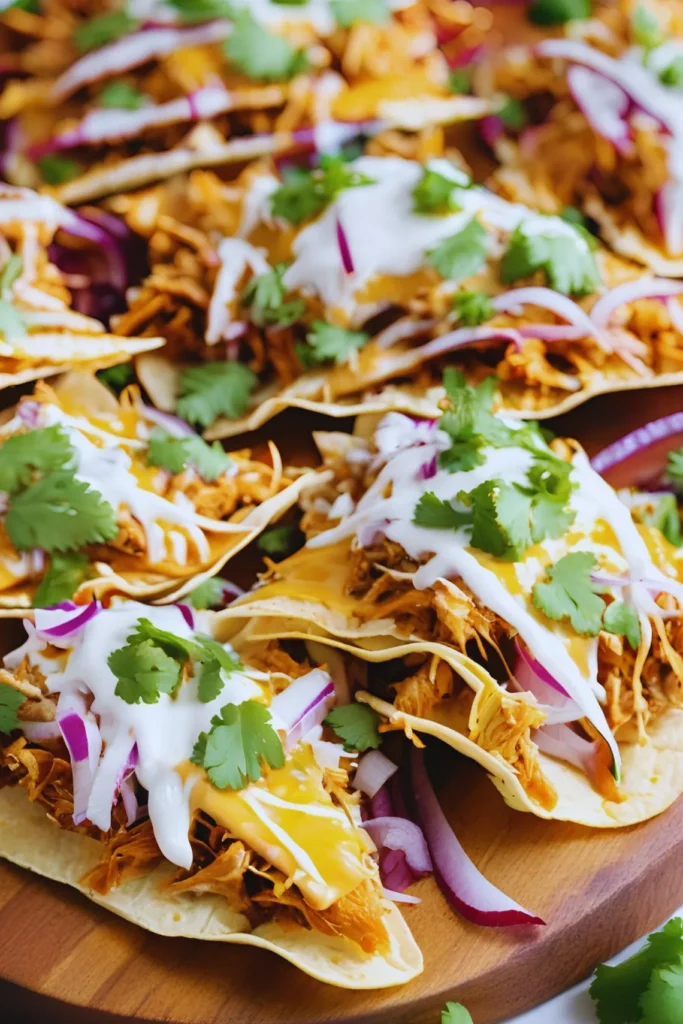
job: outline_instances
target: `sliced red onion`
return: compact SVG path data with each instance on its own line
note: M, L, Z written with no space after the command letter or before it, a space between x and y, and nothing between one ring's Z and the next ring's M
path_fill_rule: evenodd
M314 640L306 640L305 645L307 653L312 662L318 665L326 665L333 680L337 705L349 704L352 700L351 688L348 678L344 656L340 651Z
M394 815L394 807L389 786L385 784L371 797L369 818L389 817Z
M73 820L75 824L80 824L87 816L87 810L95 774L99 760L102 747L102 738L94 715L87 710L84 698L81 694L70 694L64 693L60 695L57 710L57 722L70 755L72 769L74 802Z
M598 300L591 310L590 319L594 328L600 331L606 329L615 311L621 306L645 298L663 298L683 294L683 281L679 281L660 278L634 280L618 286L607 293Z
M19 402L17 409L17 415L21 422L30 429L37 429L41 424L45 407L44 403L28 399L25 399Z
M350 274L354 273L354 264L347 236L342 225L340 218L338 216L335 222L337 242L343 269L346 274Z
M678 412L646 424L609 445L591 459L592 468L601 475L615 488L644 485L660 477L665 467L669 451L683 444L683 412Z
M271 705L271 712L278 722L282 722L287 733L285 745L287 749L293 748L309 731L321 724L335 703L334 684L330 675L321 669L317 668L293 681L286 689L273 698Z
M518 636L515 640L515 646L519 658L536 677L546 686L566 699L571 699L570 696L564 688L541 664L531 653Z
M539 286L513 289L495 297L491 300L496 312L516 313L522 306L529 305L544 309L565 320L580 333L578 337L594 337L603 348L610 351L612 346L600 336L595 324L580 306L569 297L558 293L551 289ZM549 340L559 327L553 325L527 325L519 328L519 333L528 337L530 333L537 337L542 337L540 331L550 327Z
M427 462L422 464L418 472L418 478L422 480L427 480L432 478L437 475L438 469L438 463L437 456L435 455Z
M406 904L417 905L422 902L419 898L399 891L399 892L383 887L383 896L393 902Z
M120 789L120 793L126 814L128 827L132 826L136 820L138 815L138 804L135 792L135 787L133 782L130 777L123 779Z
M176 606L190 630L195 628L195 621L193 609L188 605L184 603L180 603Z
M125 256L121 248L120 240L98 225L92 222L86 217L72 211L68 211L68 215L59 226L67 233L93 242L102 252L106 259L110 277L109 282L118 292L124 292L128 284L129 274Z
M531 692L547 715L546 722L550 724L565 723L578 720L584 716L578 704L570 698L564 689L529 651L518 637L515 641L518 656L514 668L514 679L510 682L516 684L522 692Z
M608 587L624 588L628 586L639 585L653 594L666 593L683 600L683 585L680 581L664 577L660 579L634 578L630 576L617 576L595 573L590 575L592 582Z
M489 115L482 118L479 122L479 128L481 136L488 146L493 147L498 140L505 134L505 125L502 119L497 115Z
M655 212L668 254L672 256L680 256L683 251L683 182L672 178L664 184L655 197Z
M428 776L422 751L412 747L411 752L411 776L418 817L424 831L437 880L449 903L466 919L476 924L492 927L499 927L545 923L541 918L531 913L512 900L484 877L470 860L451 829L435 794Z
M51 98L56 101L60 101L85 85L103 78L120 74L130 69L179 50L223 41L233 31L229 21L216 20L191 28L158 27L131 33L108 45L88 53L70 66L54 83Z
M58 606L42 609L34 609L34 619L36 633L41 640L61 646L57 641L72 637L78 632L95 616L103 609L99 601L92 601L85 605L66 609Z
M123 242L128 241L133 237L133 233L127 225L118 217L108 212L97 207L90 206L85 209L81 210L79 214L81 218L94 224Z
M631 102L625 91L613 81L594 71L582 66L572 66L567 73L567 82L573 99L591 126L598 135L612 143L623 156L633 152L633 144L629 125L625 119L631 108Z
M545 725L533 733L533 740L542 752L573 765L590 777L594 777L599 747L599 741L591 741L579 735L567 725L558 724L556 725Z
M539 324L534 326L528 325L517 328L522 338L537 338L543 341L549 342L566 341L573 341L582 339L586 337L586 332L580 328L567 325L555 325ZM591 336L596 336L595 333Z
M95 826L105 831L110 830L112 808L117 798L123 780L137 764L137 748L128 731L120 731L112 740L107 742L103 755L96 770L87 806L86 816Z
M361 757L352 784L354 789L359 790L372 799L382 790L386 782L397 772L398 767L379 750L370 750Z
M196 433L185 421L174 415L157 409L148 405L143 405L144 418L161 427L174 437L181 437L192 436Z
M433 871L429 849L421 828L409 819L398 817L381 817L366 820L362 826L369 834L379 850L388 849L404 854L407 866L415 877L425 877Z
M524 340L518 330L510 328L497 328L493 326L484 325L472 328L466 327L455 330L432 340L416 350L425 358L433 358L472 344L489 341L509 341L520 351L523 347Z
M57 739L62 735L59 724L56 720L45 722L20 722L20 728L27 740L33 743L40 743L47 740Z
M410 318L402 318L387 327L374 338L374 345L381 350L388 348L401 341L412 338L428 331L437 326L439 321L435 319L425 320L414 320Z

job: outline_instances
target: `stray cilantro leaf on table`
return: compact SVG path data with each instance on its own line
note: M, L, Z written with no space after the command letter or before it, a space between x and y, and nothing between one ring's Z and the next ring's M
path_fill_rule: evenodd
M181 373L179 386L180 394L176 404L176 412L185 420L204 428L209 427L221 414L234 419L244 414L248 408L250 396L258 381L256 375L247 367L242 364L233 362L213 362L189 368Z
M448 1002L441 1016L441 1024L473 1024L472 1017L463 1005L458 1003Z
M459 182L432 169L425 168L421 179L413 190L414 209L416 213L431 214L440 214L456 212L460 211L462 207L458 201L457 193L460 189L468 187L469 182Z
M344 28L349 28L358 23L386 24L391 14L386 0L330 0L330 7L338 25Z
M47 475L12 498L5 520L7 532L14 547L21 552L41 548L47 552L74 550L90 544L105 543L116 536L118 529L115 509L84 481L78 480L69 471L59 470Z
M472 513L468 511L461 511L454 508L451 502L439 498L432 492L427 492L420 497L415 507L413 515L413 521L416 525L432 529L458 529L463 526L472 524Z
M381 720L379 714L366 704L354 703L333 708L324 720L323 724L331 728L343 742L345 751L349 752L354 751L363 752L369 749L375 749L379 747L381 741L378 727Z
M271 211L274 216L282 218L297 226L307 219L316 215L326 208L340 192L348 188L362 187L375 184L375 180L355 170L353 164L349 164L340 156L325 155L320 158L319 166L309 171L299 169L295 169L285 173L284 182L271 196Z
M476 274L486 264L487 248L487 232L474 216L465 227L439 244L427 253L427 260L444 279L458 281Z
M98 99L99 106L108 109L139 110L150 100L148 96L124 81L115 81L107 84L100 93Z
M306 309L304 299L294 299L285 302L286 289L283 280L288 264L280 263L268 272L254 277L244 289L241 299L243 305L250 307L250 317L253 323L260 327L271 326L286 327L301 319Z
M78 49L83 52L94 49L114 41L138 28L138 22L123 10L98 15L78 26L74 33L73 39Z
M259 538L257 543L260 550L273 559L283 558L291 552L294 546L296 535L296 527L289 525L283 525L281 526L273 526L262 533Z
M342 365L347 362L352 354L365 346L370 339L369 334L361 331L355 331L329 324L323 321L318 320L313 322L310 332L306 336L306 347L302 346L296 351L304 356L304 365L309 362L313 365L329 362L333 362L337 365Z
M122 363L97 371L96 375L100 381L106 385L118 394L124 388L135 380L135 375L133 367L131 363Z
M480 291L468 290L462 290L455 295L452 300L453 308L459 322L465 326L478 326L493 318L495 310L491 300L486 294Z
M80 172L80 165L75 160L54 154L47 154L39 158L38 163L38 168L43 179L47 184L55 186L63 184L76 178Z
M572 20L589 18L592 12L592 0L534 0L528 12L529 19L537 25L560 25Z
M604 600L598 595L605 589L591 581L591 574L598 564L593 553L581 551L569 553L547 569L548 581L535 583L533 590L533 604L552 620L557 621L568 618L575 631L581 636L597 636L602 627Z
M607 632L625 636L633 650L638 650L641 639L641 629L638 614L634 607L621 600L615 600L604 611L603 627Z
M191 464L201 477L208 482L214 481L227 471L233 463L218 441L209 446L199 435L176 437L158 427L153 429L150 435L147 456L147 465L163 467L173 474L181 473Z
M213 717L210 731L201 733L195 745L191 758L192 762L205 768L211 781L217 788L239 790L244 789L249 783L258 781L263 775L263 762L276 769L284 765L285 757L281 740L273 727L269 710L261 704L251 699L238 705L228 704L222 708L220 714Z
M66 468L72 461L74 453L67 434L60 425L54 425L11 436L0 445L0 491L11 494L31 483L36 472L46 472Z
M224 602L224 581L219 577L210 577L194 588L189 595L190 603L194 609L199 610L209 609L223 606Z
M73 597L80 586L91 577L91 567L89 558L85 554L78 552L55 552L51 556L49 566L39 585L33 598L32 604L33 608L44 608L56 605Z
M541 270L548 285L561 293L580 297L595 292L601 284L600 275L591 246L595 243L591 236L582 229L563 221L572 231L557 233L549 226L548 232L536 231L528 235L524 229L524 224L519 225L512 234L501 263L500 275L503 283L510 284L520 279L529 277Z
M20 724L17 715L18 710L25 699L24 695L7 684L0 683L0 733L7 734L20 727Z
M644 948L627 960L616 966L602 965L597 968L589 993L595 1002L599 1024L678 1024L683 1018L683 979L680 974L683 961L683 920L675 917L659 931L650 935Z
M244 8L235 19L233 30L223 45L225 54L232 66L243 72L249 79L264 81L286 81L307 69L309 65L306 53L295 48L285 36L270 32L263 28L248 10Z

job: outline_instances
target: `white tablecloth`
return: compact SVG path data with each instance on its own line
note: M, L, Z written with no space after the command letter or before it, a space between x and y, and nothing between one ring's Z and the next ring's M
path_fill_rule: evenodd
M591 977L584 982L537 1008L512 1020L508 1024L596 1024L594 1005L588 993ZM608 962L612 964L616 964L626 959L643 946L645 940L641 939ZM683 906L671 916L683 916Z

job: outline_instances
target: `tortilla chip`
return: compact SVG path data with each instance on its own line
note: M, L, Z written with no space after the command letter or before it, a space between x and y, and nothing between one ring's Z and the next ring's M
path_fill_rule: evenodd
M74 887L90 899L121 917L155 934L171 937L184 937L258 947L278 954L309 975L325 983L352 989L372 989L404 984L416 977L423 969L422 955L397 907L385 900L387 929L392 947L386 957L365 954L355 943L298 926L283 927L274 920L249 931L246 917L231 908L226 898L208 893L197 897L192 894L170 895L161 891L160 887L174 869L165 867L125 883L105 897L89 889L80 881L100 860L100 844L90 838L63 830L50 821L42 807L30 803L23 789L6 787L0 791L0 856L39 875Z

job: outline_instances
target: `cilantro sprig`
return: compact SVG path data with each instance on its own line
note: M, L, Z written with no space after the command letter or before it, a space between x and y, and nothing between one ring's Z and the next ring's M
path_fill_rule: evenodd
M561 221L568 229L556 233L549 224L547 231L526 232L524 223L520 224L511 234L506 251L501 262L500 275L503 283L510 284L522 278L527 278L540 271L550 287L564 294L581 297L595 292L601 282L600 273L593 253L594 241L591 235L579 226Z
M200 734L191 757L192 762L205 768L211 781L218 789L243 790L249 783L258 781L263 776L263 762L275 769L283 767L285 760L283 745L272 723L270 712L261 704L251 699L237 705L227 703L211 721L211 730Z
M258 379L252 370L240 363L232 362L213 362L189 368L181 373L179 385L180 396L176 404L176 411L184 419L203 428L207 427L222 415L238 419L248 408L250 395L256 386Z
M641 635L640 624L636 610L622 601L616 601L607 606L602 596L606 587L592 580L592 575L597 566L596 556L589 551L570 552L547 569L547 579L536 583L532 592L533 604L552 621L569 620L573 629L581 636L597 636L601 629L624 636L635 650L639 646Z
M301 319L306 309L304 300L295 298L286 301L287 290L283 280L288 264L280 263L268 272L257 276L251 280L242 293L241 301L244 306L250 307L250 315L253 323L261 327L270 326L287 327Z
M150 100L148 96L125 81L113 81L104 86L98 97L99 106L109 109L139 110Z
M683 542L683 536L677 498L675 494L665 494L658 499L653 508L635 509L633 514L645 525L654 527L661 531L665 538L676 547L680 547ZM646 504L650 504L649 497Z
M325 155L320 158L319 167L309 171L298 169L288 172L285 176L283 185L271 195L271 211L274 216L283 218L293 224L297 225L321 212L345 189L365 186L374 184L375 180L355 170L353 164L348 163L338 156Z
M197 435L178 437L171 435L161 428L157 427L151 431L146 459L148 465L162 467L174 474L181 473L190 466L194 467L201 477L208 482L213 482L230 469L234 464L217 440L211 446Z
M453 297L453 309L459 322L466 326L472 327L481 325L492 318L496 313L491 300L484 292L464 289Z
M381 740L378 728L381 719L378 713L367 704L354 703L334 708L324 720L323 724L331 728L343 742L345 751L349 752L354 751L363 752L369 749L375 749L379 747Z
M659 931L649 936L646 946L632 957L617 966L602 965L597 968L589 993L596 1004L597 1017L600 1024L678 1024L683 1018L683 918L674 918Z
M337 365L342 365L348 361L352 354L365 346L370 339L370 335L365 332L352 330L340 327L317 320L311 325L311 329L307 335L305 344L299 343L296 348L297 354L306 368L326 363L333 362Z
M209 577L193 589L189 596L190 602L193 608L197 610L202 610L220 607L224 604L224 581L219 577Z
M110 654L107 664L117 679L115 694L129 704L154 704L158 702L162 693L174 696L190 666L194 664L197 680L199 701L206 703L215 700L225 685L220 671L231 673L242 668L238 659L212 638L196 634L193 640L180 637L156 626L148 618L139 618L134 631L129 635L125 646L117 649Z
M258 539L257 543L259 550L273 559L279 560L287 556L293 550L296 540L297 529L291 525L272 526L263 532Z
M384 24L389 21L390 13L387 0L330 0L330 7L338 25L344 28L349 28L358 23Z
M422 178L414 188L412 192L415 212L427 214L441 214L460 211L462 208L458 200L457 194L460 189L468 187L468 184L461 183L430 168L424 168Z
M474 216L462 229L446 239L427 253L427 260L444 279L458 281L476 274L486 264L487 250L487 234L485 229Z
M89 579L92 571L90 560L86 554L79 552L53 552L48 568L35 593L32 604L34 608L41 608L50 607L72 598L81 585Z
M8 734L20 726L17 714L19 708L26 698L23 695L12 687L4 683L0 683L0 734Z
M460 1003L448 1002L441 1016L441 1024L473 1024L472 1017L464 1006Z
M268 81L286 81L306 70L310 64L305 52L296 48L285 36L269 32L258 22L248 10L244 9L236 17L233 30L223 45L225 54L232 66L253 80Z
M528 15L531 21L539 25L560 25L572 20L589 18L592 10L592 0L534 0L529 10Z

